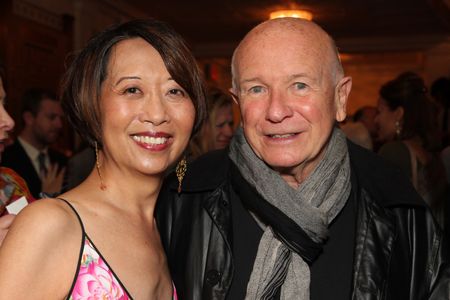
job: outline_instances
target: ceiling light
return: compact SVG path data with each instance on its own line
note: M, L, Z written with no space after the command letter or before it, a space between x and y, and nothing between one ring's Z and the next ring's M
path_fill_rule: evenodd
M289 17L306 19L307 20L312 20L312 13L308 11L304 10L300 10L296 9L297 10L291 9L293 10L280 10L270 13L270 19L281 18Z

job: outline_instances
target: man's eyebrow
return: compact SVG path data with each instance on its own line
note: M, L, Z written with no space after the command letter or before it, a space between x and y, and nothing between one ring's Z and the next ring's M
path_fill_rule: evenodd
M124 76L126 77L122 77L113 85L116 86L121 82L125 80L138 79L140 80L141 78L138 76Z
M290 81L291 80L297 78L305 77L309 77L308 74L304 73L296 73L298 74L293 74L288 77Z
M287 79L289 81L298 78L303 78L308 77L310 76L306 73L297 73L295 74L289 75ZM240 84L245 84L245 83L258 81L261 82L262 80L258 77L255 77L247 79L241 81Z
M261 82L262 80L258 77L255 77L247 79L241 81L240 84L244 84L246 83L258 81Z
M310 76L309 74L305 73L296 73L298 74L293 74L289 76L288 75L287 82L298 79L303 78L303 79L306 78L311 82L309 83L317 83L319 82L319 78Z

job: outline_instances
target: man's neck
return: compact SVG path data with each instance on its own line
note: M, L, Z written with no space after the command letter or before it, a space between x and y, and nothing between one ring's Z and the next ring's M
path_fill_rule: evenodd
M32 134L26 133L28 132L24 130L19 136L20 138L35 148L40 151L44 150L44 149L48 147L37 141Z

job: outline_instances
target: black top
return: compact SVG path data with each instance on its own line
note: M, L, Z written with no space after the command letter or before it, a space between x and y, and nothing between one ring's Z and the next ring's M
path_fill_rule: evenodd
M356 202L353 190L349 199L341 211L331 224L329 228L329 238L323 248L323 252L315 262L311 265L311 280L310 291L312 300L333 299L351 299L351 288L353 260L353 254L355 234L356 210ZM234 269L233 280L227 296L228 300L237 299L244 299L247 286L256 256L259 243L262 236L263 232L249 212L244 207L233 190L231 201L233 236L233 261Z

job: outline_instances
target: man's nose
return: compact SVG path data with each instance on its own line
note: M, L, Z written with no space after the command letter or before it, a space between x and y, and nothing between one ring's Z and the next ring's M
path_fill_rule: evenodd
M287 96L284 93L274 90L270 94L266 114L266 119L271 122L278 123L284 120L284 119L292 116L293 112L287 100Z

